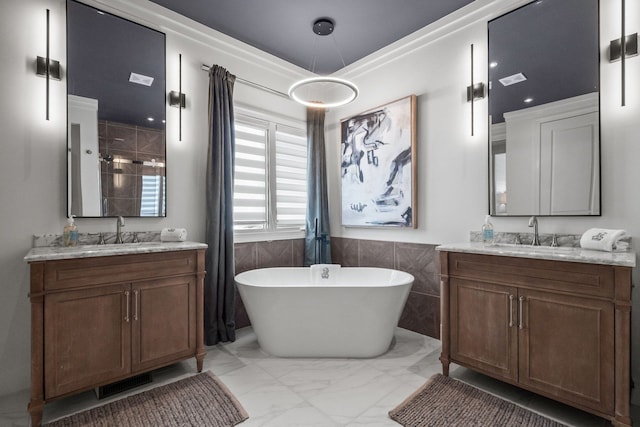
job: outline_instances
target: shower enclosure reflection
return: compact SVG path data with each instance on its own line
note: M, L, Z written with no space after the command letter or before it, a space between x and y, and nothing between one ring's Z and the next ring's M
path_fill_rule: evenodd
M166 194L165 101L165 34L72 0L67 0L67 62L68 120L68 214L80 217L122 216L166 216Z

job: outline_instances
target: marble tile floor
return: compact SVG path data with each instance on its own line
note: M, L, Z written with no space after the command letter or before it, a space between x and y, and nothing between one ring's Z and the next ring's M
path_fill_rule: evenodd
M391 349L382 356L372 359L289 359L272 357L260 349L251 327L238 330L236 342L209 347L204 367L218 376L235 395L251 416L240 427L299 427L308 426L325 427L344 426L391 427L399 425L387 417L388 412L424 383L431 375L442 372L439 361L440 341L398 327ZM478 374L453 364L451 376L459 379L571 426L588 427L609 425L605 420ZM195 360L191 359L154 372L154 383L99 401L92 391L56 401L45 406L44 418L46 422L169 382L195 374ZM26 407L30 393L25 391L0 398L0 427L22 427L30 425Z

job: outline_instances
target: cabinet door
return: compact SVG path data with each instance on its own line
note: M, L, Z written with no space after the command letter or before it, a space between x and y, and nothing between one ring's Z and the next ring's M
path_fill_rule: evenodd
M450 293L451 355L453 360L495 376L513 381L517 381L517 326L516 317L517 289L504 286L450 278Z
M132 368L134 372L145 371L195 354L196 340L196 293L195 278L187 276L142 282L133 285L132 300L133 309L132 354Z
M128 323L129 295L129 284L121 284L76 291L68 291L47 295L44 300L44 317L45 398L49 399L70 392L88 388L127 376L130 371L130 354L131 346L130 323Z
M530 389L538 390L544 394L610 414L613 410L614 334L614 312L612 303L606 301L546 293L537 291L526 290L521 293L525 297L522 307L525 327L520 331L519 382Z

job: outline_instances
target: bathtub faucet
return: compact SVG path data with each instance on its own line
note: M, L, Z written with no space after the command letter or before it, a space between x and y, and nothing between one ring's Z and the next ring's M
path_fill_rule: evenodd
M323 279L329 279L329 269L328 267L324 267L322 270L321 277Z

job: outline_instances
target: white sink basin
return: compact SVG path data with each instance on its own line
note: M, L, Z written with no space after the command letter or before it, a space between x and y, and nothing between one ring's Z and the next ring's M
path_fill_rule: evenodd
M496 244L492 245L488 245L487 248L492 246L499 249L504 248L505 250L509 250L525 252L570 252L575 250L576 248L573 247L561 246L556 247L546 246L518 245L514 244Z
M126 247L131 246L135 247L156 246L164 244L162 243L164 242L156 241L152 241L150 242L141 242L131 243L133 242L125 243L119 243L121 244L114 243L98 245L90 245L82 246L80 247L85 247L89 246L94 247Z

